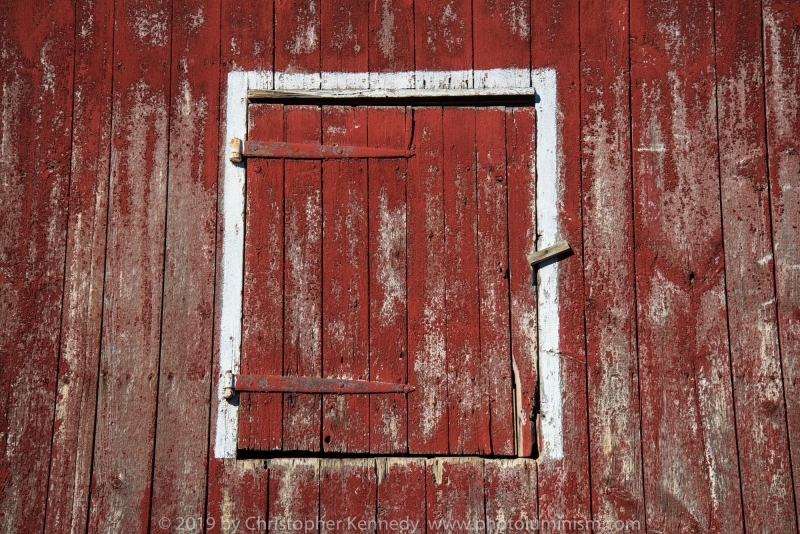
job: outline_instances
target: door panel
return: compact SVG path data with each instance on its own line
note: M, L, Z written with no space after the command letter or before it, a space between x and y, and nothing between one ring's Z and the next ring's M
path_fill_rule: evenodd
M408 393L344 394L276 393L241 394L239 448L256 450L394 454L527 455L533 449L530 424L521 417L534 400L535 363L527 353L515 387L512 360L512 339L535 339L535 306L525 254L533 250L532 214L510 217L510 206L533 207L532 167L533 143L533 111L529 108L468 107L302 106L251 104L249 140L406 150L413 132L413 156L407 157L304 159L248 158L242 373L332 378L408 384L416 389ZM521 270L512 274L510 262ZM510 185L516 198L508 199ZM511 288L517 293L512 306ZM507 172L507 158L514 172Z

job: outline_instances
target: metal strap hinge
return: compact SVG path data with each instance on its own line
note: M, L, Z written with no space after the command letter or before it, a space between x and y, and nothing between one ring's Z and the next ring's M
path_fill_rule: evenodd
M275 393L279 392L296 393L358 394L401 393L405 394L414 391L414 387L407 384L402 384L344 379L263 375L232 375L232 391L241 392L266 392Z

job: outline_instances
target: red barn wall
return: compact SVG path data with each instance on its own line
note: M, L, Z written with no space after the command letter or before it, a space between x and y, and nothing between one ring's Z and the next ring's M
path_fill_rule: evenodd
M797 47L800 5L789 1L457 0L438 4L408 0L321 1L137 0L4 2L0 8L0 78L2 89L0 229L0 531L13 532L214 531L251 517L274 518L483 518L502 513L542 520L632 520L652 532L797 532L800 434L800 65ZM219 308L219 188L224 147L226 73L232 70L295 72L375 72L503 68L554 68L557 74L560 121L561 231L575 252L559 269L565 457L551 461L396 459L217 460L213 457L216 315Z

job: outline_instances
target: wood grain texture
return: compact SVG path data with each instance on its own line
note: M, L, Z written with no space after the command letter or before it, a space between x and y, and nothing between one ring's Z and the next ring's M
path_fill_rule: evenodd
M419 458L408 458L387 457L375 459L376 465L377 491L377 533L400 532L412 534L421 534L426 531L426 501L425 497L426 481L425 459Z
M258 9L254 9L254 3L248 4L221 0L221 71L231 71L237 69L272 69L273 23L273 1L257 2ZM213 518L222 530L223 520L240 516L247 517L252 514L247 512L265 513L268 475L263 469L262 462L225 460L214 458L213 447L210 447L209 471L206 491L207 495L206 522ZM221 326L220 315L222 296L222 223L221 201L218 205L217 243L216 254L217 262L215 292L214 340L219 340ZM212 376L219 377L220 346L215 342ZM217 414L219 399L214 386L211 398L211 414ZM226 147L225 128L219 128L220 147ZM212 425L209 435L210 443L216 443L216 425ZM224 159L222 159L218 176L220 182L224 175ZM228 98L226 92L221 88L221 102ZM225 122L225 105L222 109L221 124ZM224 76L220 82L223 89L226 82Z
M414 51L414 0L371 0L369 6L369 35L368 58L370 73L413 71L415 62ZM371 80L370 87L375 87Z
M376 519L377 486L375 459L322 459L320 463L319 517L325 519L320 525L320 533L325 534L333 532L351 533L375 531Z
M532 282L532 271L526 256L537 248L536 221L536 170L535 165L536 143L536 122L535 111L530 108L506 108L506 158L508 189L508 238L511 354L515 385L514 405L515 409L515 454L519 456L538 456L538 446L535 426L532 421L538 386L538 337L536 287Z
M484 464L484 476L486 519L486 534L537 530L533 527L538 519L537 502L537 467L535 461L528 459L485 459Z
M283 373L284 245L284 159L247 158L247 187L246 201L241 373L246 374L279 375ZM242 393L240 397L239 430L239 449L280 450L282 446L283 396L279 393ZM249 107L249 138L267 141L285 141L285 127L284 106L277 104Z
M320 487L320 461L316 459L300 459L278 459L270 461L269 468L269 495L268 514L269 522L266 530L270 532L295 532L300 530L310 533L319 533Z
M725 2L715 5L715 35L721 202L725 257L726 296L728 316L730 343L737 435L745 527L749 531L796 532L796 522L779 343L769 199L764 107L752 105L763 98L764 91L760 18L760 6L745 2Z
M426 461L426 483L427 533L440 533L480 531L485 529L485 508L484 459L472 457L452 458L434 458Z
M800 24L800 6L793 2L768 1L763 3L763 58L764 64L770 205L779 336L793 473L796 513L800 522L800 462L797 455L800 450L800 357L800 302L800 246L798 242L798 229L800 225L800 142L797 135L800 130L800 103L797 99L800 89L800 64L796 53L798 28Z
M4 371L0 380L0 530L11 532L22 530L42 531L44 527L57 385L69 203L74 63L74 4L68 1L53 1L36 4L6 2L0 8L3 24L0 35L0 80L2 84L0 138L0 299L0 358Z
M409 176L415 177L408 184L407 194L408 210L408 268L409 382L418 388L408 397L409 415L409 452L414 453L446 453L448 449L448 423L445 338L446 334L444 318L445 308L446 263L444 259L444 224L442 114L439 108L414 108L413 114L417 139L415 143L419 150L417 156L409 162Z
M558 263L559 343L558 353L545 356L559 358L562 422L561 435L564 445L563 459L544 457L539 470L539 513L542 520L564 517L583 519L590 517L590 489L587 398L587 372L585 352L584 309L583 294L573 288L583 287L581 217L580 150L579 81L579 6L577 1L565 0L554 2L534 0L532 4L532 64L533 68L553 67L556 71L557 101L550 105L556 105L559 127L556 152L559 196L557 200L559 236L547 236L547 243L565 239L572 245L574 255Z
M480 329L480 299L478 274L479 258L475 139L476 131L476 110L469 108L443 108L443 124L459 124L458 128L443 128L444 162L444 215L446 278L445 292L446 308L445 323L446 331L448 407L449 413L449 453L454 454L485 454L491 451L488 371L481 348Z
M169 181L167 192L166 253L164 268L161 350L151 515L151 525L157 525L161 517L202 519L206 506L209 410L212 381L214 278L217 211L218 130L220 101L219 86L219 1L176 2L173 7Z
M369 377L371 381L407 384L407 342L406 239L406 206L407 158L377 158L367 160L368 179L369 241ZM403 394L369 395L370 413L370 453L402 453L407 451L407 397ZM404 107L374 107L367 110L368 144L372 147L406 147L408 140L407 115Z
M205 520L206 532L220 532L224 534L232 534L245 531L266 532L258 525L257 518L267 518L268 495L271 482L270 473L262 460L212 459L209 466L208 506ZM179 527L175 518L171 518L172 526Z
M321 87L327 89L365 88L369 86L368 72L369 2L350 2L346 0L320 0L321 18L321 60L322 72Z
M288 376L322 377L322 208L321 161L286 160L285 165L286 177L284 199L285 279L284 302L284 374ZM283 417L284 421L283 444L285 450L320 451L321 395L284 395ZM286 106L286 137L288 142L321 142L321 112L317 106Z
M170 50L171 2L147 0L116 6L114 42L114 86L107 250L100 373L89 531L113 530L146 531L149 525L161 331L170 104Z
M515 454L514 437L512 363L510 358L509 273L509 239L507 186L505 122L506 114L504 108L478 108L475 113L476 129L475 149L476 153L477 219L479 313L480 361L486 377L485 389L488 393L490 447L493 455L509 456Z
M582 45L581 92L584 267L584 283L588 374L590 441L593 518L604 522L638 520L643 526L645 513L641 448L641 417L637 354L633 216L631 170L629 38L629 7L627 1L597 1L581 2L581 23L580 34Z
M275 85L277 89L319 87L321 63L320 6L318 0L308 0L301 2L290 0L276 0L275 5L275 72L283 73L276 76Z
M103 293L110 154L112 60L113 2L76 3L76 26L87 30L76 33L71 176L69 198L69 214L58 390L53 435L45 532L86 532L95 423Z
M502 68L520 68L529 69L531 52L531 0L475 0L472 5L474 42L473 59L475 71ZM478 79L475 85L482 85Z
M473 22L470 2L466 0L454 0L445 4L425 2L416 3L414 11L415 21L415 62L417 71L431 71L428 76L416 80L416 88L453 88L472 87L473 49Z
M369 328L368 199L367 166L365 160L327 160L322 162L323 205L323 377L369 380ZM367 395L323 395L323 451L366 452L369 448L369 400ZM322 120L323 144L365 145L367 140L367 114L365 108L323 107Z
M636 253L636 280L642 413L643 466L648 530L706 529L730 532L742 531L742 511L734 421L726 313L716 134L716 112L714 88L708 81L713 69L713 14L710 2L697 1L685 4L631 2L632 117Z

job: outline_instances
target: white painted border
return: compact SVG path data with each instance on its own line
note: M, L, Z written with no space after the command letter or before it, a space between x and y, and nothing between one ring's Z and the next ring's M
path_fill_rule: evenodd
M556 460L563 458L563 422L561 376L559 347L560 333L558 290L558 261L543 263L538 270L539 281L538 290L538 336L540 397L541 459ZM558 122L557 84L555 71L551 68L532 72L533 83L539 97L536 107L537 140L536 157L537 182L536 187L537 249L552 245L561 238L559 225L560 157L561 146Z
M558 120L556 74L553 69L494 69L483 71L427 71L384 73L315 73L305 74L258 71L228 73L226 140L247 137L247 90L252 89L307 90L416 89L509 89L534 87L537 95L536 192L536 222L539 239L538 248L549 246L560 238L558 214L560 184L560 135ZM238 373L240 364L244 249L245 164L233 164L226 157L222 193L223 227L222 234L220 340L220 372L231 371ZM538 291L539 345L539 371L541 384L541 453L543 459L563 459L563 438L562 393L559 354L559 323L557 262L540 267ZM238 417L238 398L223 399L222 379L217 378L219 399L214 449L216 458L236 458Z

